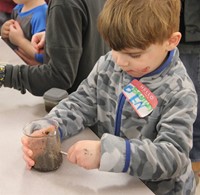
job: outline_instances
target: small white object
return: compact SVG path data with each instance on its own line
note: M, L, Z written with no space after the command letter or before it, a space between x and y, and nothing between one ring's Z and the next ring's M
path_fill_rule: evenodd
M63 152L65 151L60 151L60 153L67 156L69 154L65 152Z

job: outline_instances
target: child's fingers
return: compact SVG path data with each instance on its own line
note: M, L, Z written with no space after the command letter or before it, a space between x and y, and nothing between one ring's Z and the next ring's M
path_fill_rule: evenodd
M33 155L33 151L28 148L29 147L23 146L22 149L25 155L31 157Z
M25 161L27 165L27 167L30 167L34 166L35 162L30 158L24 154L23 157L23 158Z

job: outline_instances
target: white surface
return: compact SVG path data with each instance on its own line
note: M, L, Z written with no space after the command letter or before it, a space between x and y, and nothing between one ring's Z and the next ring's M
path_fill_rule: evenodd
M4 63L19 64L25 64L25 62L20 58L19 57L14 51L12 51L10 47L8 47L6 43L0 38L0 63Z
M33 170L30 171L25 168L25 163L22 157L21 144L20 140L22 135L22 130L24 125L34 119L40 118L46 114L42 97L36 97L27 92L24 96L19 91L8 88L0 88L0 157L0 195L49 195L93 195L97 194L108 195L120 195L124 194L139 195L149 195L153 194L141 181L124 173L107 173L96 170L91 170L89 171L71 164L67 161L65 156L63 156L63 162L61 166L57 171L45 173L41 173ZM62 143L62 150L66 151L71 144L80 139L98 139L90 130L85 130L84 132L67 140ZM21 61L13 54L11 50L4 45L0 39L0 61L8 61L6 57L1 55L2 50L6 52L6 56L8 56L10 62L15 62L16 64Z

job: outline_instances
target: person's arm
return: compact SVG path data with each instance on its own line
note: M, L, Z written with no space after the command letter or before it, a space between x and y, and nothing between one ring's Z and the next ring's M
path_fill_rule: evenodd
M76 134L85 129L86 126L90 126L96 122L96 99L97 101L96 94L97 77L96 75L98 67L102 65L103 57L97 63L92 71L86 80L79 86L78 90L71 95L68 96L68 99L64 100L57 105L50 113L43 118L37 121L36 124L33 120L32 126L37 126L38 130L44 127L44 121L56 121L59 125L59 129L61 140L63 140ZM86 141L75 143L68 151L68 157L67 157L69 161L87 169L93 169L99 167L100 157L100 141L84 140ZM28 146L27 139L24 135L21 140L22 140L22 147L25 161L28 169L30 169L34 165L34 161L32 159L32 150ZM59 116L56 115L60 112Z
M10 42L19 48L24 52L23 55L28 58L35 59L35 53L37 53L37 51L33 46L29 40L25 38L24 34L18 22L16 20L13 25L10 25L10 29L9 38Z
M19 48L14 51L18 54L18 56L22 58L25 63L26 61L26 64L31 65L38 65L39 63L39 62L35 60L35 59L28 56L27 55L22 49ZM37 55L36 53L35 55Z
M47 54L50 58L48 64L44 64L39 66L28 66L24 65L18 66L6 65L6 73L4 82L4 86L14 88L20 90L23 94L26 89L33 94L38 96L42 96L47 90L51 88L56 87L64 89L69 89L72 85L76 77L80 59L82 54L82 22L86 23L85 19L81 12L76 8L69 5L68 1L63 5L63 1L51 1L48 18L46 33L46 50Z

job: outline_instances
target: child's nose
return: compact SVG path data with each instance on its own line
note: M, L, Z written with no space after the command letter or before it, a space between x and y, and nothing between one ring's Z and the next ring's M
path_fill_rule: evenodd
M122 54L118 54L115 58L116 63L120 66L123 67L125 67L129 65L129 63L125 56Z
M118 57L116 62L119 66L124 67L128 66L129 65L128 61L120 57Z

